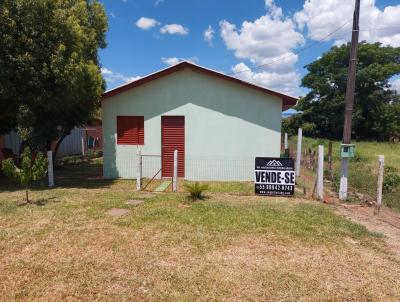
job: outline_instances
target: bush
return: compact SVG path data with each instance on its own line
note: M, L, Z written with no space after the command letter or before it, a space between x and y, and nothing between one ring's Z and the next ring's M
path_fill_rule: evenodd
M21 158L21 163L20 167L16 166L12 159L7 159L3 161L2 165L2 169L5 175L9 178L20 184L25 187L26 197L26 202L29 203L28 189L33 181L37 181L45 177L47 172L47 160L42 153L37 153L36 156L33 155L29 147L24 149Z
M385 166L385 172L383 184L383 191L387 193L389 193L394 192L396 188L400 185L400 176L397 172L397 169L391 166L387 166L386 168Z
M208 190L209 186L205 184L201 184L197 182L191 184L189 183L185 183L184 186L186 190L189 194L190 199L195 200L203 200L205 196L203 194L204 191Z

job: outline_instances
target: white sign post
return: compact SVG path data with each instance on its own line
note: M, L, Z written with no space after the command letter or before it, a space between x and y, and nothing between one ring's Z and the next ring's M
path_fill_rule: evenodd
M142 150L138 149L137 154L137 158L136 162L137 166L136 169L136 189L137 191L141 191L141 187L142 171L142 160L141 151Z
M178 169L178 150L175 150L174 152L174 156L173 173L173 192L177 192L177 187Z
M296 176L299 177L300 175L301 160L302 140L302 128L299 128L298 131L298 136L297 149L296 166Z
M324 163L324 147L323 145L319 145L318 148L318 161L317 180L317 197L319 200L323 200L323 183Z
M384 169L384 155L379 155L378 159L379 165L378 179L377 186L377 196L376 209L376 213L379 213L381 207L382 201L382 189L383 185Z
M52 151L47 151L48 170L48 185L49 187L53 187L54 185L54 180L53 163L53 158Z

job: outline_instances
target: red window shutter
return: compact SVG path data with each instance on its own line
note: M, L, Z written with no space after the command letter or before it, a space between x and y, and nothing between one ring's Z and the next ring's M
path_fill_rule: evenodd
M117 116L117 144L126 145L144 145L144 116Z

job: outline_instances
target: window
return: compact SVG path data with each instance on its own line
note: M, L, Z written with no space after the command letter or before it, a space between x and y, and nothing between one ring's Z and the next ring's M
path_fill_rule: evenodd
M144 145L144 116L117 116L117 144L124 145Z

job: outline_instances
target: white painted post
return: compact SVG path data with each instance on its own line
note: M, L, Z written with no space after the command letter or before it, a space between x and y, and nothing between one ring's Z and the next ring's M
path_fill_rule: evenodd
M83 130L81 130L81 152L83 157L85 154L85 144L84 139Z
M324 147L323 145L319 145L318 148L318 160L317 179L317 197L319 200L323 200L323 183L324 163Z
M302 152L301 154L302 146L302 128L299 128L298 131L298 136L297 149L296 166L296 176L299 177L300 177L301 158Z
M378 159L379 165L378 177L377 188L377 196L376 209L376 213L379 213L381 207L382 201L382 190L383 186L384 170L384 155L379 155Z
M49 187L53 187L54 185L54 180L53 163L53 156L52 151L47 151L48 170L48 185Z
M178 150L175 150L174 152L174 156L173 173L173 192L177 192L177 186L178 168Z
M284 136L284 149L287 150L288 148L288 133L285 133Z
M139 149L137 150L137 154L136 165L137 163L136 172L136 189L137 191L141 191L141 187L142 171L142 161L141 150Z
M348 176L347 178L348 172L349 162L349 158L342 158L341 169L342 173L341 174L340 183L339 194L339 198L341 201L345 201L347 200L348 184Z
M289 158L288 141L288 135L285 131L284 138L284 156L287 158Z

